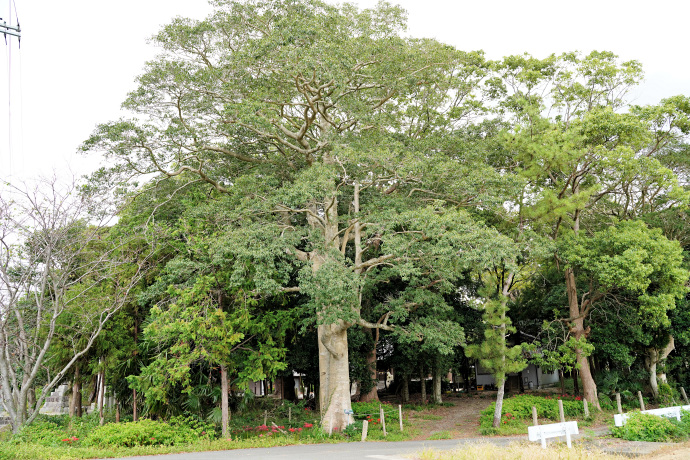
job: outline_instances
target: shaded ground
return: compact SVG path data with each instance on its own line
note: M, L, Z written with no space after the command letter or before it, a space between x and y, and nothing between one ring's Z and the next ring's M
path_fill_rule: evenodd
M479 436L479 423L480 413L495 400L490 397L486 397L472 396L474 397L446 398L445 402L456 404L452 407L441 407L420 413L411 414L410 418L422 432L412 440L426 440L434 435L449 434L448 438L453 439L475 437Z

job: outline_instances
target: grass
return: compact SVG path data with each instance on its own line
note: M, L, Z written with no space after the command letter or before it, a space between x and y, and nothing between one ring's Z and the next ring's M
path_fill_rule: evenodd
M428 439L431 440L435 440L452 439L452 435L450 431L440 431L434 433L430 435Z
M189 443L180 442L175 445L156 445L125 447L119 445L104 447L95 446L91 439L98 430L98 419L92 415L70 420L68 416L40 416L39 420L19 435L13 437L8 429L0 431L0 460L15 459L65 459L105 458L225 450L305 444L328 443L355 441L361 440L361 423L352 425L345 433L334 432L332 438L319 427L314 412L293 407L291 424L287 419L287 410L281 407L268 408L261 406L249 410L234 418L231 430L231 439L217 439L199 438ZM404 431L400 431L398 419L387 420L387 436L383 436L381 423L370 424L367 439L373 441L403 441L419 435L420 431L415 425L416 420L409 420L410 411L404 419ZM279 425L284 424L286 432L289 425L294 426L304 425L305 422L313 423L313 427L298 434L283 434L274 432L269 435L260 435L256 425L263 423L265 409L267 413L267 424L275 423ZM78 440L67 442L63 440L73 437Z
M15 444L5 443L0 443L0 460L19 459L33 460L46 459L57 459L64 460L98 458L109 458L146 455L157 455L175 453L212 451L262 447L271 447L300 444L333 443L342 442L342 438L302 439L298 442L293 438L288 438L280 436L262 439L254 438L239 441L223 440L205 441L179 446L143 446L127 448L122 447L118 448L112 447L107 448L68 446L53 447L30 443Z
M439 420L443 419L443 417L438 415L426 413L422 413L414 416L414 418L418 419L419 420Z
M517 443L504 447L487 444L478 444L451 451L439 451L431 449L415 454L413 458L417 460L474 460L478 459L489 460L502 460L506 459L517 460L552 460L557 459L580 460L590 459L605 460L622 460L628 458L623 456L606 454L600 451L587 449L581 446L576 446L570 450L564 446L555 446L542 449L540 445L529 445L522 443Z

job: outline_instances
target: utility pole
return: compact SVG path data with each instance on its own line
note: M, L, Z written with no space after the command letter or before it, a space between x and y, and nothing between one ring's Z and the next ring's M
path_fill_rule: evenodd
M7 25L6 21L0 18L0 33L4 35L5 43L7 43L7 35L15 36L21 39L21 31L19 23L15 26Z

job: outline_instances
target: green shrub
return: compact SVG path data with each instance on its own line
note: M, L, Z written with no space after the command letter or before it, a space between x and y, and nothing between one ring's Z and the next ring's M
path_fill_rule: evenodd
M579 417L584 415L584 409L582 401L577 397L573 399L566 399L548 396L518 395L503 400L502 414L510 413L514 419L527 420L531 419L533 406L537 408L537 413L539 417L557 421L560 419L558 403L558 398L563 400L564 413L566 417ZM495 402L481 412L480 423L482 419L488 418L492 421L495 408Z
M670 406L675 405L677 400L679 400L679 396L669 384L665 383L661 383L658 387L658 401L660 405L666 407Z
M192 443L205 438L210 439L214 437L213 425L205 424L193 418L174 417L168 422L145 420L141 421L115 424L108 424L94 429L82 443L87 446L118 447L150 446L163 445L169 446Z
M352 409L354 413L354 418L357 420L364 420L368 418L379 419L380 407L383 407L386 421L399 420L398 407L385 402L381 403L377 401L373 401L371 402L356 402L352 403Z
M683 433L682 427L689 424L690 417L686 416L680 422L670 420L667 418L645 413L637 412L631 412L624 426L620 427L612 427L612 436L632 441L665 442L679 440L688 435L688 432Z
M64 427L61 424L49 419L40 419L35 421L31 424L22 428L20 432L12 437L12 443L33 443L45 446L58 446L66 442L62 439L71 439L73 443L74 434L67 434Z

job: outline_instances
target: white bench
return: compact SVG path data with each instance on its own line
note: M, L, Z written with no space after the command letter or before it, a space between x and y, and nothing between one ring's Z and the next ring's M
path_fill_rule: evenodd
M670 418L674 418L680 421L681 419L681 410L690 411L690 405L686 405L684 406L677 406L641 411L641 413L654 415L662 417ZM626 422L630 414L626 413L627 414L614 414L614 420L615 426L622 427Z
M541 441L542 447L546 449L546 439L556 437L565 436L568 448L572 447L571 440L571 435L579 434L577 422L575 421L543 425L532 426L528 427L528 439L531 441Z

